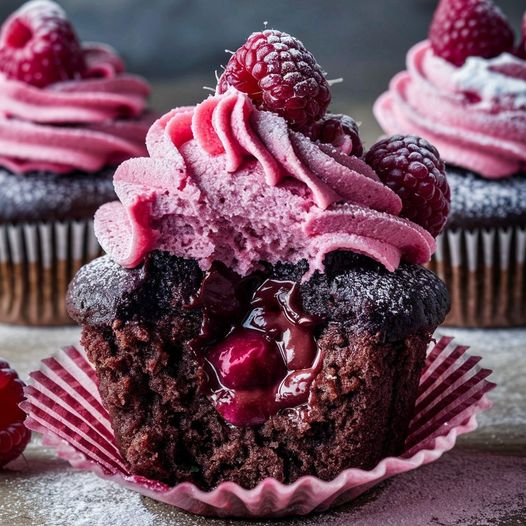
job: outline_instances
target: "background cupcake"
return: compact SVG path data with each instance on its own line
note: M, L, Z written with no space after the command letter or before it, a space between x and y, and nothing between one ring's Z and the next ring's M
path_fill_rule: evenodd
M0 322L45 325L65 324L69 321L64 306L64 296L68 282L80 266L100 254L100 248L92 233L92 215L99 206L115 197L112 184L113 167L125 159L145 154L144 137L154 117L146 110L150 88L144 79L125 73L123 63L112 49L104 45L79 43L74 30L60 6L46 0L37 0L23 6L5 21L0 32L0 222Z
M524 39L515 49L513 32L504 16L490 0L442 0L437 9L429 33L429 39L414 46L407 54L407 69L393 78L388 92L381 96L375 106L375 115L386 133L415 133L431 140L448 164L448 179L452 193L451 212L446 230L438 241L438 250L430 266L446 281L452 296L452 309L446 323L456 326L490 327L526 325L526 174L526 52Z

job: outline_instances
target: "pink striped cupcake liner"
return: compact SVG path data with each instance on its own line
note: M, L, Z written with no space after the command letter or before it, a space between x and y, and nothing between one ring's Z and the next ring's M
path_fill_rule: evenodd
M191 483L183 483L170 487L162 483L131 474L117 448L108 414L103 405L98 391L96 374L83 351L69 347L42 361L39 370L32 373L26 392L27 400L21 405L28 415L26 424L29 428L42 434L44 444L54 447L58 455L76 468L91 471L103 479L112 481L146 496L195 514L223 517L272 518L318 512L350 501L389 477L412 470L436 460L444 453L454 447L457 437L477 429L476 414L492 406L485 394L496 386L487 379L492 371L479 367L480 357L470 355L466 346L456 345L451 337L444 337L430 347L421 380L415 415L411 423L404 453L399 457L384 458L372 471L353 468L344 471L331 481L324 481L312 476L304 476L289 486L274 479L264 479L255 489L247 490L232 482L224 482L211 491L203 491Z

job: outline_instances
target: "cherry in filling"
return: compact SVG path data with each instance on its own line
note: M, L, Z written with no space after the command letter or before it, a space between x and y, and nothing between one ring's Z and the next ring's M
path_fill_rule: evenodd
M191 303L191 307L199 306L203 308L203 322L200 335L192 343L192 347L208 374L212 400L216 408L226 421L237 426L261 424L281 409L300 406L308 402L310 387L321 367L321 357L317 347L314 331L320 320L302 311L298 285L293 282L267 279L258 288L257 281L261 282L257 275L243 279L223 267L216 266L207 275L196 298Z

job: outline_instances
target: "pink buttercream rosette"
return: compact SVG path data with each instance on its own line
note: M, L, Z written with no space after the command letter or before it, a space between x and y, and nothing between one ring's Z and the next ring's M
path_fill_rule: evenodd
M247 490L232 482L224 482L212 491L206 492L189 483L182 483L172 487L131 474L117 448L108 414L102 404L98 391L96 374L83 351L69 347L42 361L39 370L31 373L30 385L26 389L27 400L21 405L28 415L26 426L44 435L44 444L54 447L59 455L76 468L91 471L103 479L110 480L144 495L195 514L225 517L269 518L305 514L348 502L391 476L415 469L438 459L445 452L454 447L457 437L477 428L476 414L492 406L485 394L496 386L487 380L492 371L478 367L479 357L468 355L466 346L454 344L452 337L444 337L430 347L420 384L415 416L411 423L405 451L400 457L384 458L372 471L353 468L344 471L331 481L324 481L312 476L303 477L288 486L270 478L263 481L254 489Z

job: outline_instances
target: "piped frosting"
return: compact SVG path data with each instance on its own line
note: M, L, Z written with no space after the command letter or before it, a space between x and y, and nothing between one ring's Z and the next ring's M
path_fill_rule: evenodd
M126 267L136 267L150 250L160 249L181 257L197 259L202 269L208 270L215 260L243 275L257 269L261 261L271 262L308 260L311 272L322 268L325 254L338 249L351 250L369 256L394 271L402 259L416 263L426 263L435 249L435 241L427 231L408 220L399 217L402 203L396 194L380 182L374 171L360 159L347 156L330 146L321 145L290 129L284 119L273 113L257 110L247 96L232 88L224 94L211 97L195 107L179 108L165 115L152 126L147 137L149 157L127 160L117 169L114 179L115 189L120 201L104 205L96 214L95 229L102 246L115 261Z
M87 67L85 78L52 84L43 89L0 75L0 164L17 173L25 173L35 171L49 171L60 173L75 171L96 172L109 165L115 165L131 157L145 155L144 138L155 116L147 111L147 102L150 91L148 83L140 77L125 73L123 63L111 48L96 44L85 46L84 50Z

